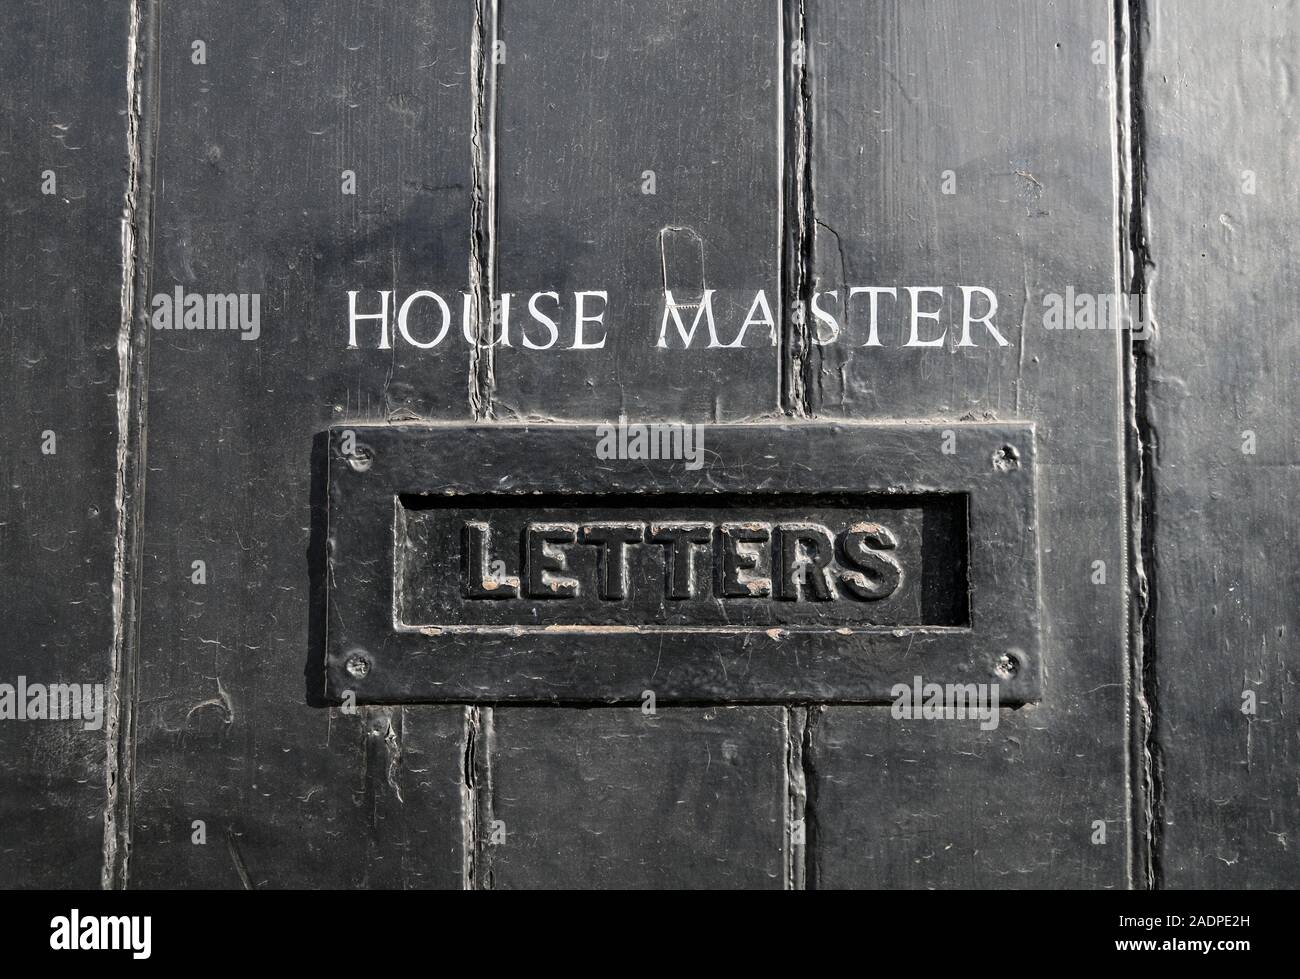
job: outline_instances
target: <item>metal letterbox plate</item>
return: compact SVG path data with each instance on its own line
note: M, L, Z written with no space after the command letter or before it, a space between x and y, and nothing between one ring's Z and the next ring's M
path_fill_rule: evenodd
M899 683L997 683L1002 703L1025 703L1041 696L1034 428L1026 424L792 424L706 425L693 433L701 450L690 458L608 458L612 425L349 425L330 430L326 597L327 694L360 702L499 702L634 703L652 690L657 702L887 703ZM671 449L669 429L615 431L623 456L640 435Z

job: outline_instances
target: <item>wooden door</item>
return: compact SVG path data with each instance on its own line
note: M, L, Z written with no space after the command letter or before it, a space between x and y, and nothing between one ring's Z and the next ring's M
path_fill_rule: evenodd
M0 32L6 436L3 575L12 617L2 682L101 685L104 724L1 723L5 876L17 886L412 888L660 887L831 888L1287 886L1295 884L1291 511L1291 216L1297 205L1289 140L1294 17L1262 4L941 0L321 0L312 4L15 1ZM1001 696L986 718L900 709L930 682ZM664 439L665 456L638 455L639 438Z

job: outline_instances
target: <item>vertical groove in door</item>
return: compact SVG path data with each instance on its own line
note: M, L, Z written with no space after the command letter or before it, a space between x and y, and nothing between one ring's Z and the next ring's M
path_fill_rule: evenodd
M787 793L789 812L786 837L787 871L786 890L816 890L815 854L816 822L814 805L816 795L814 743L817 722L824 707L819 706L791 706L786 708L785 726L787 742Z
M1155 497L1154 474L1155 435L1149 408L1150 344L1136 340L1132 322L1125 322L1123 331L1127 475L1129 489L1128 548L1131 585L1129 643L1130 726L1129 753L1132 799L1130 823L1131 882L1136 888L1157 889L1161 885L1160 848L1162 759L1157 729ZM1116 91L1119 182L1118 190L1119 274L1127 295L1140 297L1143 323L1151 322L1146 276L1151 265L1146 214L1145 124L1143 98L1143 51L1148 22L1144 0L1115 0Z
M492 793L493 708L489 707L466 706L465 710L464 761L462 795L465 857L464 890L492 890L491 846L495 845L493 838L494 824Z
M475 421L494 419L493 306L496 287L496 95L497 0L472 0L474 15L471 42L471 141L473 186L471 207L469 289L474 311L475 341L470 350L468 377L469 406ZM490 839L492 824L491 784L492 708L465 705L463 816L465 831L465 890L491 890Z
M117 522L114 551L112 664L105 730L107 756L102 885L106 889L125 889L129 877L135 729L135 685L139 613L138 571L141 563L147 421L148 301L151 260L152 170L157 91L157 43L160 8L154 0L131 0L127 44L127 91L126 136L129 171L121 221L122 260L121 313L118 341L119 378L116 394L118 433L115 487Z
M494 300L496 293L496 124L497 0L472 0L474 7L473 32L471 38L471 141L473 183L471 208L469 290L474 310L476 338L470 349L468 387L469 405L476 421L494 418L493 403L495 384L493 354Z
M813 100L806 0L784 0L782 49L784 89L782 101L784 120L781 163L783 216L782 289L781 409L789 416L808 419L814 414L812 396L811 328L806 316L814 286L816 230L812 152ZM812 769L813 735L821 705L787 707L790 818L786 840L789 870L786 887L799 890L815 888L815 774Z
M813 281L813 250L815 242L811 140L812 98L808 68L807 13L804 0L785 0L782 22L784 36L780 39L786 88L782 100L784 127L781 152L783 234L782 267L779 278L784 294L779 304L783 328L781 332L781 407L789 416L806 417L811 416L811 344L806 312Z
M783 727L786 741L786 796L788 805L784 839L786 866L785 890L803 890L805 885L804 850L805 805L806 799L802 752L803 718L801 710L795 707L786 707L784 711Z

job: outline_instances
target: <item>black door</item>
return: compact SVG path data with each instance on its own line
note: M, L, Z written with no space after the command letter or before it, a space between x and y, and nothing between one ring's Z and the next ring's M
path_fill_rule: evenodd
M1297 879L1294 702L1294 334L1293 15L1268 4L969 0L320 0L312 4L10 1L0 31L0 184L5 460L0 521L8 628L0 680L3 877L14 886L428 888L651 887L823 888L1293 886Z

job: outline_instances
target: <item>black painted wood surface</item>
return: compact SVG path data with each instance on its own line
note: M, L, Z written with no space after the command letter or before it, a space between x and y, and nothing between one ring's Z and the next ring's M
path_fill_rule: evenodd
M111 684L113 675L115 542L121 375L119 355L123 294L122 227L128 183L127 100L128 5L23 1L5 5L0 33L0 267L4 268L0 317L0 424L5 447L0 471L0 604L5 614L1 682ZM0 882L9 887L47 885L97 887L101 883L109 730L86 730L81 724L0 720Z
M75 887L1258 887L1296 886L1292 379L1294 16L1263 2L924 0L371 0L282 5L144 0L13 0L0 11L0 400L7 449L0 492L0 588L10 625L0 652L0 681L102 683L108 696L104 727L0 719L0 884ZM349 705L326 695L329 429L383 425L614 422L620 419L694 423L907 422L931 432L975 424L1033 425L1042 694L1000 714L998 727L892 718L888 703L836 705L812 683L753 701L727 681L707 704L636 706L643 690L573 707L487 696ZM944 286L947 347L903 348L904 305L882 298L880 346L864 346L870 321L860 297L833 344L797 303L851 285ZM663 290L688 303L715 289L721 342L733 339L756 289L768 291L776 328L750 328L740 349L657 342ZM366 321L348 347L348 291L367 314L423 288L454 299L449 340L426 352ZM258 294L260 332L155 330L152 297L182 292ZM1144 293L1156 332L1047 330L1044 300L1063 293ZM976 326L976 346L953 347L962 285L994 289L1005 346ZM572 350L575 290L609 291L604 349ZM525 313L529 293L554 290L562 316L554 348ZM493 327L492 298L515 293L509 347ZM410 321L417 339L437 330L427 299Z

